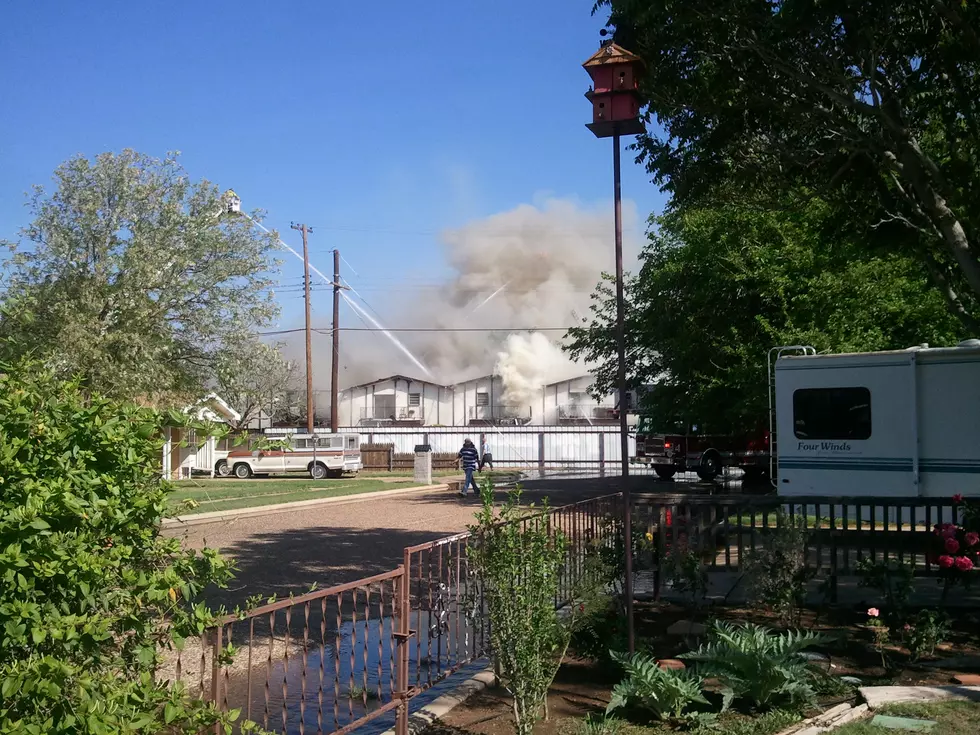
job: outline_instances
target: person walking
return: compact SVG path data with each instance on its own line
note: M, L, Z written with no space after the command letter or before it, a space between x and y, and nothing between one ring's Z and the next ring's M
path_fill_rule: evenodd
M482 472L487 465L492 472L493 469L493 460L490 446L485 435L481 435L480 462L479 470Z
M477 469L479 462L479 456L476 448L473 442L468 438L466 438L460 451L457 456L457 461L461 464L464 471L465 477L464 483L459 493L460 498L467 495L468 488L472 485L477 496L479 496L480 492L473 475Z

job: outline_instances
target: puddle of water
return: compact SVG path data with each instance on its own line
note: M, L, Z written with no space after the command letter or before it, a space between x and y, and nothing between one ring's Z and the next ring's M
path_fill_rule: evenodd
M273 731L291 733L305 733L330 732L339 729L391 702L394 688L395 646L392 634L393 617L346 623L337 631L328 631L321 642L318 627L316 638L303 647L302 637L291 639L289 649L285 644L285 631L279 631L271 644L268 636L254 638L250 665L247 647L239 648L229 669L226 687L227 705L229 709L242 708L241 719L250 719ZM462 609L447 606L444 612L415 611L411 617L410 628L419 633L409 641L409 684L416 687L432 687L442 692L445 673L461 667L466 668L474 657L482 653L483 630L466 619ZM387 729L395 714L390 711L365 727Z

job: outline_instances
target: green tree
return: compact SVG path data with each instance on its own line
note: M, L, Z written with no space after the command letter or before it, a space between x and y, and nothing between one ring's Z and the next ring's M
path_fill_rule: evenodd
M595 8L608 7L616 39L647 61L642 90L653 126L638 141L639 156L659 183L672 194L674 207L703 202L720 185L731 183L779 197L790 186L805 186L834 201L844 215L885 236L895 251L910 254L922 263L952 312L974 332L980 324L975 298L980 294L980 218L975 203L980 195L980 5L948 0L894 0L890 2L830 0L598 0Z
M197 733L220 717L209 707L191 700L180 686L157 682L154 675L162 652L203 631L214 618L196 599L207 583L223 585L230 575L227 565L212 551L183 551L178 539L163 539L158 526L167 508L168 486L160 480L160 415L150 410L121 404L84 392L77 381L63 382L38 363L0 364L0 692L0 734Z
M217 392L239 412L240 418L235 428L245 428L264 411L270 415L276 415L286 406L288 391L295 373L294 365L283 358L277 346L268 344L253 338L236 342L223 353L217 367Z
M75 156L57 169L52 193L37 186L30 204L34 221L23 231L10 265L0 336L12 337L17 351L34 353L63 378L81 374L87 387L111 396L161 402L198 397L202 390L215 383L225 349L250 339L255 328L268 325L278 312L270 293L275 238L257 231L247 217L228 213L216 187L205 180L193 184L173 155L159 161L127 149L119 154L105 153L92 160Z
M628 362L632 385L655 385L646 396L647 407L663 423L693 421L712 431L747 431L764 425L767 417L767 352L776 345L811 344L821 351L833 352L896 349L922 343L953 344L962 337L960 324L945 308L941 297L932 287L915 258L884 250L875 252L840 232L837 211L817 198L807 198L805 205L787 206L783 212L736 203L673 212L656 220L654 233L641 255L641 271L628 281ZM574 357L597 365L595 391L599 394L612 390L615 381L614 298L607 281L593 296L592 313L585 326L569 331L565 347Z

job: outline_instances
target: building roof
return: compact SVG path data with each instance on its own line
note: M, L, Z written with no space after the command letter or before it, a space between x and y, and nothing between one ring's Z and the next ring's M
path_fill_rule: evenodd
M380 378L363 383L346 387L342 390L349 390L363 388L390 381L400 380L431 385L445 388L449 386L431 381L417 378L400 374L395 374L386 377Z
M581 373L583 374L572 375L572 376L545 384L545 387L553 386L558 384L571 382L583 379L588 379L592 380L595 377L590 373Z

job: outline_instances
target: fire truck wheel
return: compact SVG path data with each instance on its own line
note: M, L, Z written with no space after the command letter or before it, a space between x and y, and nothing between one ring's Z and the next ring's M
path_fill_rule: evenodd
M673 478L676 473L676 470L672 468L661 468L657 467L655 471L658 477L662 480L669 480Z
M704 454L701 459L700 465L697 470L698 477L704 481L711 481L721 473L721 463L720 458L716 452L710 451Z

